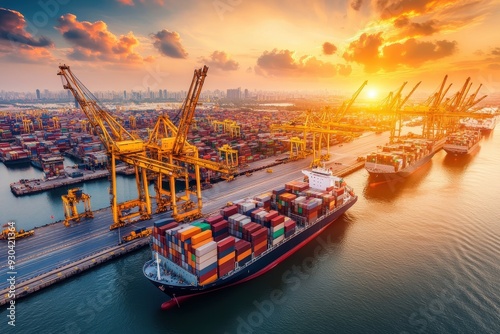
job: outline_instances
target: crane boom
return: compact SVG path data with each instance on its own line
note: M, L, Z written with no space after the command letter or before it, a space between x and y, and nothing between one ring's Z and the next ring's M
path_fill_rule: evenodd
M187 140L187 136L194 116L195 110L208 69L206 65L202 69L198 69L194 70L193 80L192 81L184 104L183 105L181 116L178 128L176 137L173 144L173 154L177 155L183 151L184 144Z
M65 65L59 65L60 70L57 74L64 78L63 84L63 88L71 91L83 111L87 117L89 122L97 133L106 149L109 151L113 150L121 153L138 152L144 149L142 141L132 133L126 130L105 107L99 105L96 98L79 80L72 72L69 66Z

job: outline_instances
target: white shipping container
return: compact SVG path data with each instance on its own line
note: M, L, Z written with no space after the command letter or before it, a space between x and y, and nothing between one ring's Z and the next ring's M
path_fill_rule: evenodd
M211 265L214 263L217 263L217 255L216 255L214 256L213 256L200 263L196 262L195 268L198 270L202 270Z
M200 257L204 255L217 248L217 243L214 241L212 241L200 247L195 250L195 255L198 257Z
M217 250L214 250L202 256L198 257L195 258L195 263L198 265L203 263L217 256Z

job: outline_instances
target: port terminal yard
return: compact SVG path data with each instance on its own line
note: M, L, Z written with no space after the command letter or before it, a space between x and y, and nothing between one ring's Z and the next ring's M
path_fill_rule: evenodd
M155 214L153 219L135 222L124 227L110 231L109 226L112 220L110 207L94 211L94 219L85 219L68 227L64 226L62 221L35 228L35 235L28 238L16 241L16 299L21 298L103 263L148 245L150 238L139 238L126 243L122 243L122 237L139 228L152 226L153 220L168 217L170 212ZM222 182L216 184L211 188L203 191L204 213L209 214L224 206L229 201L247 197L270 190L292 179L302 179L301 169L307 169L311 162L311 158L275 164L276 160L287 156L280 155L253 163L230 183ZM382 145L388 141L388 134L376 134L369 132L353 141L335 149L330 160L324 164L333 170L334 174L344 176L364 167L364 162L356 159L376 149L376 145ZM7 257L7 243L3 242L0 245L0 276L6 277L8 272ZM9 302L8 294L9 288L7 280L0 283L0 306ZM269 165L273 165L273 173L265 172ZM245 173L250 170L254 171L250 177L246 177Z

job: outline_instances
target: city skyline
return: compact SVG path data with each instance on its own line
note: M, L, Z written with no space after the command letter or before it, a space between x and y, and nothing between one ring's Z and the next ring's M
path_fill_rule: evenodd
M205 90L242 88L275 91L315 91L320 90L353 92L367 79L368 83L363 94L379 98L408 81L407 89L422 80L419 90L432 91L440 85L444 76L449 75L448 83L454 83L450 93L456 92L469 76L475 88L482 84L480 94L494 94L500 92L500 38L490 33L496 26L494 13L500 10L498 1L468 2L419 0L415 1L401 0L373 1L353 0L314 1L310 2L290 1L285 7L280 1L191 0L180 2L165 0L118 0L77 2L68 0L43 0L31 3L7 0L0 5L0 63L2 70L0 90L24 92L40 89L58 90L63 87L56 74L60 63L68 64L83 83L92 91L139 91L164 89L178 91L187 89L194 69L207 64L209 69Z

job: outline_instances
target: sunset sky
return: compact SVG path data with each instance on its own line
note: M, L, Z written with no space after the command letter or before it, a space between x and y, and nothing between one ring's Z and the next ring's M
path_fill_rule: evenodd
M496 0L468 1L442 0L332 0L328 1L280 0L107 0L100 1L52 0L29 1L2 0L0 4L0 90L12 91L57 90L62 88L60 78L56 76L59 63L70 65L74 73L92 90L144 90L150 89L187 90L193 70L206 64L209 70L204 89L248 88L280 91L289 90L318 90L354 92L364 80L368 80L368 89L384 92L395 90L406 80L409 88L422 80L419 90L436 90L446 73L456 92L469 75L476 88L482 82L481 94L500 93L500 2Z

